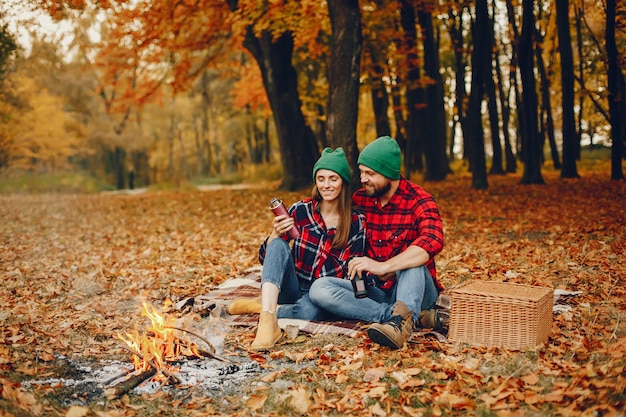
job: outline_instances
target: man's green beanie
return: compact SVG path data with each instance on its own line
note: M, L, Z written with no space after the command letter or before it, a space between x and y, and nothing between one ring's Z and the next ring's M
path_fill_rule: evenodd
M401 152L398 144L396 140L388 136L381 136L364 148L359 155L357 163L368 167L378 173L390 179L395 180L400 179L401 156Z
M350 179L351 173L349 165L343 149L340 147L333 151L330 147L326 147L322 152L321 156L315 164L313 168L313 181L315 181L315 177L318 170L323 169L328 169L340 175L346 183L350 184Z

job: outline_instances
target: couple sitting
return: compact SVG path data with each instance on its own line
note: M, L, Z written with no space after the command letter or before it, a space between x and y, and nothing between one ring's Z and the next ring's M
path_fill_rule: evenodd
M383 136L366 146L358 158L362 188L350 196L349 185L351 171L343 150L326 148L313 168L314 185L311 197L295 203L289 209L289 215L278 215L273 220L273 231L260 246L259 259L263 265L260 298L235 300L226 308L229 314L261 313L256 336L251 346L252 350L268 350L282 337L277 318L290 318L320 321L348 319L371 322L367 332L373 342L395 349L402 348L413 332L414 324L419 322L420 312L433 307L443 287L437 282L434 258L443 248L443 231L437 203L425 190L400 175L401 153L397 142L389 136ZM351 280L358 276L365 280L367 297L355 298ZM290 248L288 231L294 226L301 232Z

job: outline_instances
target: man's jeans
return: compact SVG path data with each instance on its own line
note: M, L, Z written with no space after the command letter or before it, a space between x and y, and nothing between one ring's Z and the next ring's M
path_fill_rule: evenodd
M292 318L306 320L327 320L331 315L311 302L308 290L302 289L295 271L295 267L288 243L279 238L274 238L267 246L262 272L261 285L267 282L274 284L279 288L277 318Z
M439 295L433 280L426 266L422 266L397 272L397 283L391 291L386 292L377 287L367 286L368 297L359 299L355 298L351 280L325 277L315 280L310 288L309 295L312 302L321 308L339 317L361 321L376 322L385 322L391 318L394 305L396 301L402 301L413 313L414 322L418 323L420 311L433 308Z

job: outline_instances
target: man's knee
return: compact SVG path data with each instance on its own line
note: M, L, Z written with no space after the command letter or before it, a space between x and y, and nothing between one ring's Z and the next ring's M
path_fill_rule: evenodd
M325 295L327 290L326 279L325 277L321 277L313 281L313 282L309 290L309 296L313 303L317 303L317 300L323 301L326 297Z

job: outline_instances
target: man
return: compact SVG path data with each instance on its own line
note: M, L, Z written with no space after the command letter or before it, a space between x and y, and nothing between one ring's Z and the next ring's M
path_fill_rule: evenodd
M310 298L315 304L339 317L372 322L368 330L368 335L374 342L395 349L402 348L412 334L414 323L418 323L421 310L432 309L443 286L437 281L434 258L444 247L443 229L438 207L433 197L421 187L400 176L401 154L397 141L388 136L382 136L364 148L358 159L362 187L353 194L354 205L362 209L366 218L366 256L351 259L348 266L348 275L351 280L356 276L363 277L367 284L367 298L355 298L350 280L339 280L327 277L316 280L310 288Z

